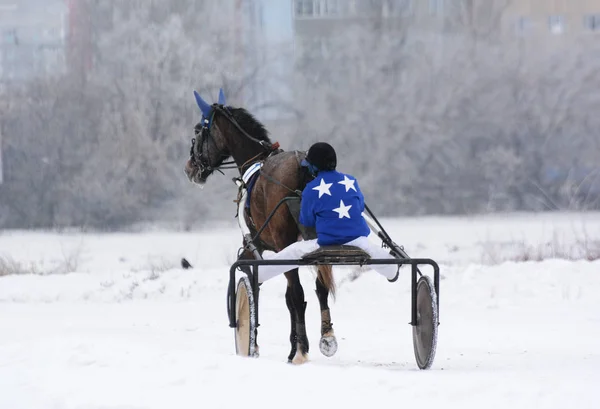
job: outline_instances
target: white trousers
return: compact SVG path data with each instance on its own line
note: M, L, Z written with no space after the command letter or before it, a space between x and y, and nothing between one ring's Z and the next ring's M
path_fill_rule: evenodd
M264 254L264 259L269 260L294 260L299 259L306 254L316 250L320 247L319 246L316 239L296 242L277 253ZM377 245L366 237L360 237L345 244L346 245L359 247L368 253L373 259L393 259L394 257L389 254L389 251ZM271 266L261 266L258 268L259 272L259 282L261 283L293 269L298 268L298 265L273 265ZM396 264L388 265L370 265L370 267L388 279L394 278L398 269Z

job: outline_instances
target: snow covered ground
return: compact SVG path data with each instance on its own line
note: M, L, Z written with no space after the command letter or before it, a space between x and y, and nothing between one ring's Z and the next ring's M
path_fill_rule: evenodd
M383 221L393 237L413 256L435 258L442 267L440 327L437 355L432 370L418 371L414 359L410 326L408 274L393 285L369 270L353 282L349 280L351 269L337 269L338 298L330 307L340 349L334 358L326 358L318 352L319 314L312 273L304 269L302 276L308 303L307 322L311 348L310 363L299 368L287 364L289 319L284 299L285 279L280 277L263 285L261 295L260 359L244 359L234 356L233 332L227 325L225 295L229 265L233 260L241 238L235 227L225 226L192 233L158 232L107 234L8 232L0 233L0 259L14 271L38 273L0 276L0 409L40 409L241 408L401 407L410 408L600 408L600 398L595 390L600 383L600 261L551 259L525 262L501 261L521 258L522 254L572 254L576 259L589 253L600 238L600 214L516 215L476 217L400 219ZM182 271L178 261L185 255L195 268Z

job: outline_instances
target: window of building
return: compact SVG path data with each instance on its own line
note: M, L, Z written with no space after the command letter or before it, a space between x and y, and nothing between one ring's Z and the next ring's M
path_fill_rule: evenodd
M434 15L439 15L443 13L444 0L429 0L429 12Z
M258 8L258 24L261 28L264 27L264 12L263 5L261 2Z
M586 15L584 19L584 24L586 28L592 31L596 31L600 30L600 14L594 14L592 15Z
M246 12L249 17L249 22L252 27L256 27L256 16L255 3L252 1L248 1L250 2L246 2Z
M561 34L564 32L565 26L564 17L559 15L549 16L549 28L552 34Z
M327 9L327 14L331 15L335 15L339 13L339 9L338 0L328 0L326 1Z
M314 2L314 9L315 15L323 16L327 16L336 15L338 12L338 0L319 0Z
M8 29L3 31L3 36L2 40L4 44L14 44L12 45L18 44L18 40L17 33L16 29Z
M519 17L516 22L515 25L516 30L517 34L526 34L531 30L532 24L531 19L528 17Z
M339 15L339 0L295 0L295 11L296 17L324 17Z
M385 17L402 16L411 14L413 10L413 0L387 0L383 5L383 16Z
M296 5L295 10L297 18L298 17L309 17L313 16L314 13L313 0L296 0L295 5Z
M313 6L313 14L316 16L320 16L326 14L326 2L324 1L314 1Z

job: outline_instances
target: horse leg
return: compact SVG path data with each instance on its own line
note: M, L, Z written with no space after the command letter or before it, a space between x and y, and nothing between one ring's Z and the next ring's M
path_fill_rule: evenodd
M286 304L290 313L290 317L291 327L290 335L291 351L288 357L288 362L292 362L297 350L297 344L296 321L296 315L292 299L292 294L291 287L288 282L288 284L285 295Z
M338 346L331 320L330 311L328 304L329 288L323 284L321 277L320 270L316 281L316 293L319 301L321 314L321 337L319 345L320 350L323 355L329 357L333 356L337 351Z
M286 302L290 311L292 326L292 331L290 335L290 340L292 347L290 354L287 361L296 364L302 364L308 361L309 343L306 332L305 317L306 304L304 296L304 292L300 281L297 268L285 273L288 283L288 287L286 293Z

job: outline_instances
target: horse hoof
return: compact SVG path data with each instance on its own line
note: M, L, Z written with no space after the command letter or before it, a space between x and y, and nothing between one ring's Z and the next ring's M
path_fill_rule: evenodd
M291 361L292 364L297 365L301 365L309 361L308 353L302 353L299 347L294 357Z
M297 365L301 365L307 363L309 360L308 354L297 353L293 359L292 362L292 364Z
M334 356L338 348L338 344L335 335L331 335L329 336L325 336L321 337L319 345L320 350L323 355L327 357L331 357Z

